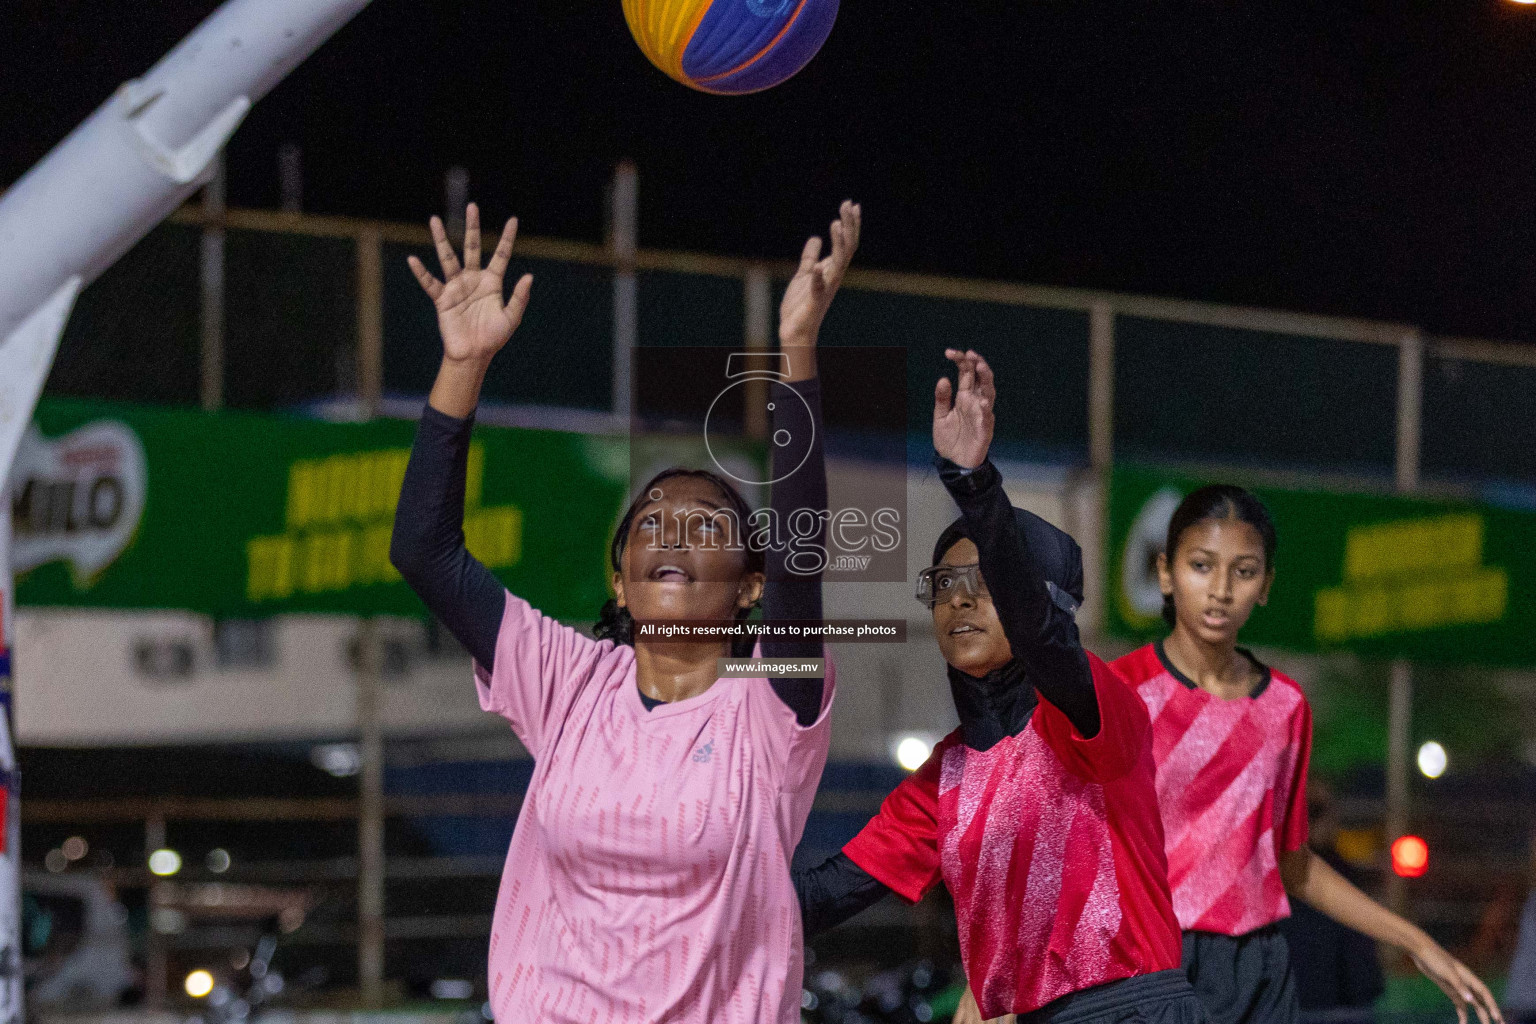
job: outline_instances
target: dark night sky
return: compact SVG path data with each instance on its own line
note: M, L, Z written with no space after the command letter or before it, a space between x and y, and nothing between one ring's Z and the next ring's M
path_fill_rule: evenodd
M618 157L633 155L642 170L642 243L735 254L790 256L848 194L866 203L865 264L1076 285L1404 320L1448 333L1536 339L1536 208L1531 176L1536 133L1536 9L1501 0L1086 3L974 0L958 4L847 0L828 46L800 77L770 93L735 99L694 94L652 70L629 39L618 0L378 0L255 109L230 148L230 200L237 205L276 206L276 148L291 139L304 148L307 210L417 220L440 207L444 168L462 162L490 216L520 213L530 233L595 239L601 234L600 188ZM126 78L140 74L216 4L211 0L4 0L0 15L0 182L11 182Z

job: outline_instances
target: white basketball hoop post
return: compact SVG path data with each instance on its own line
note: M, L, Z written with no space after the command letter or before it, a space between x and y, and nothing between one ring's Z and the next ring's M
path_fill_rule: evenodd
M209 179L215 159L252 106L370 0L228 0L141 78L127 82L0 198L0 340L0 618L0 703L6 718L0 733L0 797L5 802L0 857L0 1024L22 1024L19 825L10 680L14 669L9 648L14 644L14 587L10 569L11 511L9 476L16 450L31 418L76 296Z

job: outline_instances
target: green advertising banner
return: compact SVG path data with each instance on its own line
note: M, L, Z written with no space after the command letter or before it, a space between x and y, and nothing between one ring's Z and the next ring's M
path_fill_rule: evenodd
M1275 581L1268 606L1258 609L1243 632L1245 643L1302 651L1350 650L1372 658L1404 657L1427 663L1536 666L1536 514L1453 502L1254 487L1254 491L1272 513L1279 537ZM1139 467L1117 467L1112 474L1109 509L1107 628L1113 635L1148 640L1164 634L1156 564L1173 511L1186 494L1209 482Z
M188 609L217 616L256 616L294 612L423 615L425 610L388 561L388 538L416 424L400 421L351 424L50 399L43 401L18 456L12 487L17 602L25 605ZM469 548L514 591L554 617L592 620L608 596L606 546L628 489L630 454L627 439L547 431L480 428L475 433L469 460L465 531Z

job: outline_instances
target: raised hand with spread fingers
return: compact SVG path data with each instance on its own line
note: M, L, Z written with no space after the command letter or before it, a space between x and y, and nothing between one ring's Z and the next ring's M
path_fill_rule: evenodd
M945 354L958 368L958 388L945 375L936 383L933 419L933 445L939 455L965 468L973 469L985 462L995 427L994 405L996 399L995 376L985 359L972 350L947 349Z
M481 237L478 206L470 202L465 211L464 259L460 264L439 217L432 217L429 224L444 280L434 277L415 255L408 257L408 264L436 309L445 358L429 400L435 409L461 419L474 410L486 370L495 354L505 345L520 324L529 302L533 277L525 273L515 284L510 298L503 299L504 278L512 253L519 221L514 217L508 220L487 267L481 268Z
M822 239L815 235L805 243L796 273L787 286L780 310L779 336L782 349L790 353L789 379L793 381L809 379L816 375L814 352L822 323L858 247L861 232L862 212L860 205L848 200L841 204L839 218L830 225L831 252L822 258Z

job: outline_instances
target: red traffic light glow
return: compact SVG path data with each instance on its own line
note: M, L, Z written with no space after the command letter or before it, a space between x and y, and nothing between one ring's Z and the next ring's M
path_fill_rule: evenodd
M1405 835L1394 841L1391 847L1392 870L1398 875L1407 878L1417 878L1423 876L1427 870L1429 853L1427 844L1422 838L1412 835Z

